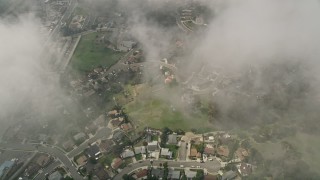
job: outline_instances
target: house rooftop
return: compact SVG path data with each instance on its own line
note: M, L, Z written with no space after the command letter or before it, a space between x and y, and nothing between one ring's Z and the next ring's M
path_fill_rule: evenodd
M51 180L61 180L63 177L59 171L55 171L55 172L49 175L48 179Z
M14 161L5 161L2 165L1 163L0 170L0 178L2 176L5 170L10 168L14 165Z
M168 137L168 144L175 144L173 145L177 144L177 134L170 134Z
M116 170L117 169L122 165L123 161L121 158L116 158L114 159L113 160L111 166L112 168Z
M151 141L153 142L149 142L147 147L148 151L155 151L159 149L158 142L159 141Z
M229 170L231 171L225 172L222 176L222 180L232 180L236 178L237 177L237 173L233 171Z
M121 153L121 156L124 160L126 158L133 157L135 155L133 151L131 150L125 150L125 151Z
M99 147L95 144L93 145L90 146L90 147L85 150L85 152L89 158L91 157L95 157L101 154Z
M81 140L85 138L85 134L82 132L79 133L73 136L74 140L76 141Z
M147 176L148 172L148 170L146 169L145 169L138 171L136 174L137 178L142 178L146 176Z
M140 147L135 147L134 150L136 154L145 154L146 152L146 147L144 146L138 146Z
M168 179L179 180L180 178L180 171L175 171L170 169L168 175Z

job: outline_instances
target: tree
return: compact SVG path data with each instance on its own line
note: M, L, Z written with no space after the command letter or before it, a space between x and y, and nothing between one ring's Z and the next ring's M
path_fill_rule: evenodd
M124 180L135 180L135 178L132 178L134 177L127 175L129 174L124 174L122 178Z
M195 180L203 180L204 178L204 171L202 170L198 170L196 175Z
M163 179L166 180L168 176L169 171L168 167L168 163L166 161L164 164L163 162L164 171L163 175Z
M181 180L187 180L187 178L185 174L185 173L184 169L181 173L182 175L181 176Z

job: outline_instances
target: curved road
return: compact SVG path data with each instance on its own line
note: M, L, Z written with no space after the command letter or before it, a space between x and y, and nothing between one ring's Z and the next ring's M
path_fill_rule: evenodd
M71 175L74 179L78 179L80 180L84 178L79 174L78 173L76 167L73 166L73 165L66 155L59 149L55 147L39 145L29 144L9 143L5 144L1 143L3 144L0 144L1 149L6 150L20 151L33 152L42 152L47 153L57 158L61 161L71 174Z

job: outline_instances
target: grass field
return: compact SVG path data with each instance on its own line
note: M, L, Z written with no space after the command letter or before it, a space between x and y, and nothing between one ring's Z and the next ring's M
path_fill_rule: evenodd
M116 52L110 49L109 49L102 45L98 44L95 43L95 39L98 34L98 32L93 33L89 34L82 36L82 37L79 43L71 60L71 68L81 73L83 73L91 70L96 67L101 66L106 67L110 67L116 63L124 54L124 53L120 52Z
M205 117L192 117L181 112L177 110L173 110L169 103L158 99L152 98L154 99L143 100L145 101L137 100L125 106L126 110L131 118L140 124L140 127L143 128L147 126L160 129L164 127L168 127L173 130L176 129L182 129L186 131L190 131L192 129L196 129L199 131L208 131L212 126L207 121Z

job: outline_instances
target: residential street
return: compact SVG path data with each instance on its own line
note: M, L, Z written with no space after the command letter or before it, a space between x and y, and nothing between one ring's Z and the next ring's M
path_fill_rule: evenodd
M192 166L196 166L194 167L200 166L200 168L206 168L209 174L210 173L216 173L220 168L220 162L216 161L218 160L208 161L204 163L201 163L193 161L178 161L160 160L154 160L153 162L153 166L159 166L160 163L168 162L168 166L171 167L181 168L180 167L180 165L182 165L186 168L190 168ZM113 178L116 179L121 179L124 174L127 174L133 171L134 170L144 166L149 166L151 165L150 160L145 160L147 161L144 161L129 165L124 169L117 175Z
M78 173L76 167L74 167L70 160L68 158L64 153L64 152L59 149L55 147L46 146L42 145L28 144L12 143L2 144L4 143L0 144L1 149L8 150L26 151L29 152L42 152L47 153L57 158L61 161L71 174L71 175L73 178L79 180L84 178L79 174Z

